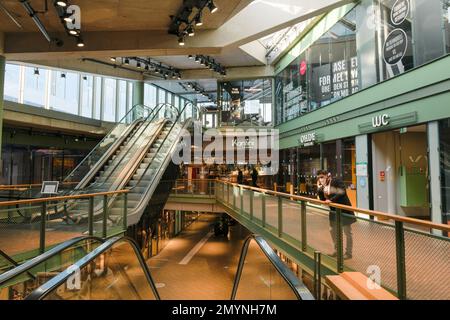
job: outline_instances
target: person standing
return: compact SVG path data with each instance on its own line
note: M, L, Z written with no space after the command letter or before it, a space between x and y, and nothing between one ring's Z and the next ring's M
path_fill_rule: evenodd
M321 170L317 173L318 178L317 182L319 199L328 203L334 203L348 206L352 206L347 194L344 182L337 178L332 178L331 174L326 170ZM346 240L346 247L344 257L344 259L352 259L353 242L351 225L357 220L354 217L350 218L345 217L342 221L342 227ZM329 221L330 225L330 232L333 242L335 251L329 256L334 257L337 257L337 248L336 237L337 233L336 216L336 208L330 207ZM355 216L354 211L342 210L342 212L348 215Z
M252 179L252 186L254 187L258 187L257 182L259 174L257 169L254 167L253 166L252 175L251 173Z
M237 183L239 184L243 184L244 180L243 173L240 168L238 168Z

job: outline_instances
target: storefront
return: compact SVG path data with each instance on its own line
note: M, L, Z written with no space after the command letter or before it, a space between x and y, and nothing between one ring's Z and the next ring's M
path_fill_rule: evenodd
M277 178L279 186L294 185L297 194L315 197L317 173L318 169L328 169L334 177L344 180L352 203L361 208L373 209L400 215L431 220L438 223L446 222L450 206L449 150L449 140L450 94L448 82L450 75L449 0L364 0L336 9L325 16L275 65L275 122L280 134L280 170Z

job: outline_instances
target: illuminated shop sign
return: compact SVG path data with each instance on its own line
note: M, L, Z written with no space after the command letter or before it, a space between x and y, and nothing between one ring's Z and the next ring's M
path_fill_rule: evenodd
M381 127L389 125L390 121L390 118L388 114L382 114L384 115L379 115L372 118L372 127L375 128Z
M251 149L255 149L256 147L256 139L250 139L248 136L243 139L242 138L238 139L236 136L232 141L232 147L242 148Z
M305 146L310 146L314 145L317 141L317 136L315 132L314 133L310 133L302 135L301 135L299 140L300 144L301 145L307 147Z

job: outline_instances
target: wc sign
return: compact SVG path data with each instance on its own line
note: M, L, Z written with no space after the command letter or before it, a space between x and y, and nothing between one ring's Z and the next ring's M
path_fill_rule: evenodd
M388 114L382 114L384 115L380 115L373 117L372 118L372 126L373 128L377 128L389 125L390 121L390 118Z

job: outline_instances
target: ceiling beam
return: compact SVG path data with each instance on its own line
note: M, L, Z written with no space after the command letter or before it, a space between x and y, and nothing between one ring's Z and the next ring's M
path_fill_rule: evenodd
M95 58L102 58L112 56L146 56L185 55L193 54L216 55L221 53L221 48L201 45L200 47L190 46L183 47L179 46L175 36L167 34L165 31L114 31L110 32L83 32L83 38L86 45L84 48L78 48L72 38L69 38L63 34L52 34L53 37L58 37L64 41L63 46L58 46L54 43L49 43L38 33L5 33L5 55L10 60L39 60Z
M227 74L225 77L218 74L209 70L203 69L182 70L182 81L191 80L214 79L225 81L240 79L249 79L265 77L270 77L274 75L274 68L270 66L253 66L249 67L235 67L227 68Z

